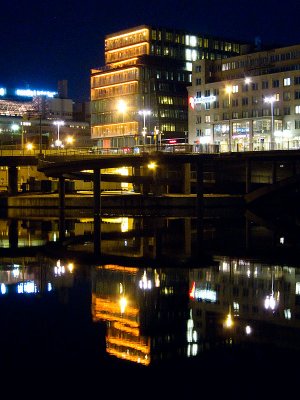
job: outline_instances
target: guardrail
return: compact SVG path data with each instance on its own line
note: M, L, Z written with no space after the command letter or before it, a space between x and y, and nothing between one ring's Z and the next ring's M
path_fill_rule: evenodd
M55 155L62 156L66 155L70 156L75 155L79 156L94 155L132 155L136 154L157 152L158 151L170 153L193 153L216 154L229 152L228 145L206 144L174 144L152 145L148 144L146 145L142 145L130 147L106 148L96 147L66 148L60 148L42 149L41 151L38 149L34 149L30 150L17 148L17 146L10 146L0 147L0 156L31 156L42 157ZM279 143L267 143L253 144L252 150L247 147L241 148L237 146L232 146L231 151L232 153L249 151L256 151L296 150L300 150L300 141L293 140Z
M172 153L219 153L219 145L202 145L195 147L194 145L186 144L175 144L173 145L144 145L131 147L115 148L102 148L98 147L88 148L75 148L53 149L44 149L41 151L38 149L26 150L28 149L4 148L0 148L0 156L31 156L42 157L55 155L62 156L66 155L70 156L75 155L79 156L94 155L132 155L136 154L157 152L158 151Z

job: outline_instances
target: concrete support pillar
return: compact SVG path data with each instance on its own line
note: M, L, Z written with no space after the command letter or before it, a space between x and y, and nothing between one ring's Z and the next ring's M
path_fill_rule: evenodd
M101 211L101 171L98 167L98 169L94 169L93 180L94 204L94 215L100 215Z
M134 177L141 176L141 167L139 166L137 166L133 168L133 175L136 176ZM142 188L140 183L135 182L133 185L134 185L134 191L137 192L141 193L142 192Z
M18 192L18 170L16 166L12 166L8 167L8 194L11 195L16 195Z
M186 194L191 194L191 167L190 163L186 163L184 164L183 165L183 193Z
M59 179L58 191L59 193L59 206L61 211L65 209L65 178L61 176Z
M8 229L9 245L10 249L17 249L18 247L18 220L13 219L9 221Z

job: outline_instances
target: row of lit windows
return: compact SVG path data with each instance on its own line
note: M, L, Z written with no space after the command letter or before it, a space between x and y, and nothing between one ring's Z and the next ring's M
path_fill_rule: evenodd
M168 132L175 132L176 128L175 124L167 123L163 124L161 124L161 131Z
M94 90L93 91L92 99L94 100L98 99L102 97L108 97L125 95L130 94L137 93L138 87L137 81L136 83L124 84L122 84L105 88L98 89Z
M105 49L108 50L123 47L141 42L149 40L148 39L149 35L149 31L148 29L144 29L139 31L132 33L121 35L113 38L107 39L105 41Z
M295 51L291 52L287 52L279 54L274 54L263 56L260 54L258 57L250 56L241 60L235 60L228 63L222 65L222 70L230 70L242 68L248 68L268 66L272 63L276 62L280 62L288 60L294 60L300 58L300 51Z
M183 111L185 110L177 109L163 109L159 110L159 116L162 118L170 118L175 119L186 120L187 118L187 112Z
M252 126L253 132L262 133L262 132L266 132L270 133L272 127L271 124L270 120L266 120L262 119L261 120L253 121L253 125ZM243 131L243 130L249 132L250 130L250 126L249 122L243 123L237 122L233 122L231 125L232 133L235 133ZM222 124L215 124L213 129L215 133L220 133L220 134L224 132L224 125ZM280 121L275 121L275 130L282 130L282 122ZM229 123L228 121L227 128L229 128Z
M237 43L219 40L196 36L195 35L181 34L170 32L163 32L159 30L152 30L151 33L152 40L159 41L163 40L167 42L171 42L187 46L204 48L208 48L211 39L213 49L218 50L231 52L240 53L240 45Z
M186 106L187 104L187 99L185 98L180 97L164 96L158 96L158 103L160 104L167 105Z
M256 91L262 89L262 90L269 89L269 87L273 88L277 88L281 87L279 79L272 79L271 86L268 84L271 83L267 80L260 81L261 87L259 87L259 83L255 82L253 82L249 84L243 84L242 87L242 92L248 92L251 87L252 91ZM283 78L282 82L282 86L284 87L288 87L292 85L293 82L295 86L296 85L300 85L300 76L298 76L293 78L293 81L290 77L284 78ZM227 87L231 88L231 93L238 93L239 91L239 85L231 85L233 86L228 85ZM202 81L198 76L195 80L196 87L197 86L201 85ZM214 91L217 89L213 89Z
M106 63L109 63L135 57L140 56L146 54L148 54L148 47L146 43L143 44L139 46L130 47L126 49L115 52L105 54Z
M133 68L135 69L125 70L117 73L113 73L101 75L92 78L92 84L91 82L92 88L93 88L122 82L127 81L137 80L139 75L138 72L138 68Z
M223 113L221 119L219 114L215 114L213 117L214 121L222 120L226 119L230 119L247 118L254 117L271 116L271 112L267 109L262 109L264 110L250 110L239 112L236 111ZM280 109L278 108L274 108L273 113L274 116L280 116ZM212 116L208 115L205 116L205 121L206 123L210 123L212 118ZM199 116L197 117L196 118L196 122L200 124L202 120L200 116ZM300 114L300 108L299 106L299 112L296 114ZM291 115L289 114L284 114L287 115ZM288 111L290 110L285 110Z
M111 99L109 98L98 101L95 101L91 102L91 111L92 113L111 112L115 112L118 108L118 103L116 99L114 98ZM137 98L135 95L131 95L126 97L126 106L127 110L130 110L137 109Z

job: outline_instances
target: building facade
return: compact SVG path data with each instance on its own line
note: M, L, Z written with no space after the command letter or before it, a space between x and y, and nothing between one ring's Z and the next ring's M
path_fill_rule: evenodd
M84 105L84 112L81 104L74 103L72 99L68 98L66 81L58 81L58 92L53 92L42 90L21 89L11 90L0 88L0 144L1 148L11 148L18 146L25 150L28 143L36 148L40 146L44 148L50 148L54 146L57 139L61 140L61 145L65 147L91 147L94 143L91 138L90 127L90 119L89 104ZM58 133L58 126L53 123L57 121L63 121L63 125L59 126L59 138L57 137Z
M188 117L187 86L191 85L192 62L199 59L205 59L209 60L220 59L246 52L248 45L223 39L208 37L174 29L158 28L143 25L105 36L105 66L99 69L91 69L91 124L92 138L98 140L98 145L105 148L131 146L138 144L152 144L164 141L187 141Z
M290 46L251 53L220 60L198 60L193 63L192 85L188 87L189 99L189 143L197 146L201 145L214 144L220 145L221 151L244 151L298 148L300 143L300 45Z

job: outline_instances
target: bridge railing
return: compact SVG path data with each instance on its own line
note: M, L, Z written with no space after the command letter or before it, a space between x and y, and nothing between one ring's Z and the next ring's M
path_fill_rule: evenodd
M49 149L34 149L29 150L25 148L21 149L16 146L5 146L0 147L0 156L36 156L42 157L54 155L64 156L107 155L132 155L136 154L158 152L156 151L171 153L194 153L215 154L227 152L261 151L278 150L300 150L300 140L291 140L289 141L283 141L279 143L265 143L253 144L251 149L248 145L241 148L239 145L232 145L230 150L227 144L164 144L160 145L156 144L139 145L131 147L105 148L98 147L64 148L57 149L53 148Z

